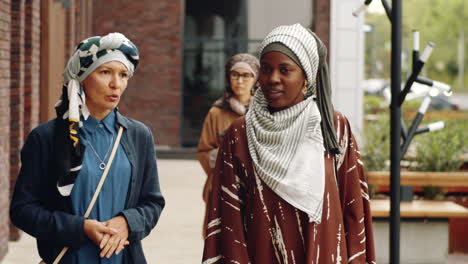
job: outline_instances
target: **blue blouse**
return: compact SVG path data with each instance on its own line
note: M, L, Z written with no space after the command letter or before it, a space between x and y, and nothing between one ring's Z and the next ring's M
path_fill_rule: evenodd
M90 202L104 170L98 168L102 160L107 163L116 139L117 131L115 127L115 122L116 115L114 110L110 114L100 121L90 116L83 123L81 138L86 147L81 170L77 178L71 193L72 210L75 215L84 215L87 208ZM96 202L90 214L89 219L95 219L101 222L106 221L118 215L124 208L127 196L131 174L131 165L120 143L106 179ZM98 264L110 263L115 264L119 264L123 263L123 255L121 251L118 255L114 255L109 259L105 258L100 258L100 248L90 240L85 245L71 252L66 255L67 259L75 259L76 263Z

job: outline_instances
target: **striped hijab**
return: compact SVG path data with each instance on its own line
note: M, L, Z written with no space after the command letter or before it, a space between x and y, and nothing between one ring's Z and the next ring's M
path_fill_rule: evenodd
M254 101L246 117L246 127L249 151L251 155L256 175L260 177L276 194L296 208L308 214L310 221L320 223L322 214L325 174L324 154L325 150L321 126L322 117L318 105L312 96L307 97L304 101L281 111L270 113L268 109L268 104L262 92L258 90L254 96ZM299 24L290 26L281 26L273 30L263 41L261 47L261 53L272 43L281 43L292 51L297 56L310 84L308 95L315 92L319 67L319 56L316 39L310 32Z

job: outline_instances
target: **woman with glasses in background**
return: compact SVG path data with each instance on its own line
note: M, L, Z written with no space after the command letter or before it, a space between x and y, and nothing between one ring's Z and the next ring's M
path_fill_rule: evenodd
M252 96L256 86L259 68L259 61L255 56L245 53L241 53L231 57L226 64L225 69L226 88L223 96L214 102L205 119L197 150L197 157L207 176L203 191L203 201L207 202L211 188L211 184L214 166L217 157L218 147L224 132L234 120L242 116L246 113L251 102Z

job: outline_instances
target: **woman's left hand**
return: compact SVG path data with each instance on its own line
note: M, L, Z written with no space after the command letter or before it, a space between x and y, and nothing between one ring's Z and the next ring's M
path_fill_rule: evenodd
M217 156L218 154L219 148L216 148L214 149L209 152L209 164L210 168L215 168Z
M123 250L125 246L129 245L128 236L129 234L128 229L128 225L125 217L121 216L117 216L105 222L106 226L117 230L119 232L116 234L111 236L107 234L104 236L100 244L101 251L100 256L102 259L105 255L109 259L115 251L116 256Z

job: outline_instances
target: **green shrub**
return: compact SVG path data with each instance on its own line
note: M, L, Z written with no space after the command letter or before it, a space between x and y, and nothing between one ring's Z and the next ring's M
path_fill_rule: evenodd
M412 100L407 100L402 104L401 109L402 113L409 113L418 111L419 108L422 102L422 99L416 99Z
M364 96L364 113L367 114L373 114L380 113L387 110L388 106L383 98L383 97L376 96L372 95L368 95Z
M389 158L389 143L390 139L389 135L390 131L390 126L387 114L376 115L376 120L367 120L364 125L364 133L362 133L363 143L361 147L361 158L364 164L365 171L382 171L388 169L387 162ZM376 190L376 186L369 184L368 187L369 187L368 191L371 198L375 197Z
M434 132L430 132L420 135L414 136L417 159L417 170L422 171L453 171L459 169L463 162L460 158L461 155L465 150L468 138L466 134L466 130L467 128L466 123L446 122L446 127L439 131Z
M379 171L387 169L386 161L389 159L389 145L390 139L389 135L390 131L390 124L387 115L379 115L376 120L367 121L365 124L363 136L363 146L361 147L362 159L364 163L365 167L367 171Z
M446 127L439 131L426 133L426 134L415 136L417 166L416 169L420 171L453 171L459 169L463 162L460 158L461 154L466 150L468 137L466 135L466 122L446 122ZM428 199L440 199L444 197L445 192L444 188L436 186L423 186L424 196Z

